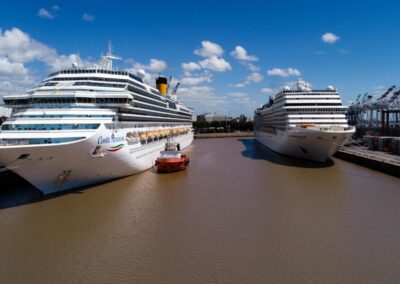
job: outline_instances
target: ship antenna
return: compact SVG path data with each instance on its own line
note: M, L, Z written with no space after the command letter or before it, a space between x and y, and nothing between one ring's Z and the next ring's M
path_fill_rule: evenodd
M108 46L108 50L107 54L102 56L102 61L101 66L103 69L112 70L113 68L112 66L113 60L121 60L121 58L113 55L112 52L112 46L111 41L109 41Z

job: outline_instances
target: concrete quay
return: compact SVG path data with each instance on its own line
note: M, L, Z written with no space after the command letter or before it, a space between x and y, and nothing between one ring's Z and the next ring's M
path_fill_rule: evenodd
M341 159L364 166L393 176L400 177L400 156L377 151L372 151L367 149L363 147L355 146L342 146L334 156Z

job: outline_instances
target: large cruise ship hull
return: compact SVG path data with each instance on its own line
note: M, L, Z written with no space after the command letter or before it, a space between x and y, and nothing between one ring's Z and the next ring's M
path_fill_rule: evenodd
M151 168L162 150L164 150L167 139L165 138L149 143L142 144L138 141L130 145L125 139L126 133L133 129L111 130L103 127L90 137L76 142L57 144L0 147L0 164L4 165L39 189L45 194L81 187L135 174ZM179 143L181 150L187 147L193 142L193 131L181 134L173 138L174 142ZM101 149L98 153L92 154L99 145Z
M343 145L349 141L354 133L354 128L346 130L330 131L315 130L304 128L293 128L295 127L282 131L277 130L273 133L257 130L254 134L254 139L274 151L284 155L287 155L309 160L324 162L328 160L337 151L339 147Z

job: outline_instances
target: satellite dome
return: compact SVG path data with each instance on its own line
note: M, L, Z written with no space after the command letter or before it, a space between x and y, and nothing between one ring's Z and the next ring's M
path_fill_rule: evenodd
M284 86L283 89L285 91L289 91L290 89L290 87L288 86Z
M335 89L334 86L330 85L328 85L326 89L332 91L336 90Z
M146 74L146 73L143 69L139 69L137 72L137 75L142 78L144 78Z

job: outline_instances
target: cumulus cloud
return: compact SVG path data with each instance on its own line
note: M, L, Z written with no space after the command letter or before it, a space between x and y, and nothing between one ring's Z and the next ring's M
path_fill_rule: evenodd
M217 44L210 41L202 41L201 43L202 47L195 50L194 52L195 54L203 57L207 57L220 56L223 54L223 50L221 46Z
M244 83L231 84L228 86L233 87L240 88L244 87L248 85L248 82L242 82Z
M144 79L143 77L144 82L150 85L154 86L155 84L156 79L159 75L158 73L166 69L167 65L165 61L156 59L151 59L149 63L149 64L146 65L138 63L133 63L136 62L132 59L127 59L129 60L126 60L128 64L132 64L134 65L130 68L126 68L123 70L133 73L137 73L141 69L144 73ZM170 82L171 85L176 84L175 80L174 78L174 82Z
M340 37L330 32L328 32L324 34L321 37L322 41L329 44L332 44L336 42L340 39Z
M261 68L258 66L252 64L248 62L245 62L245 66L252 72L256 72L260 71Z
M260 92L270 95L277 93L277 89L269 88L270 87L265 87L261 89Z
M186 63L183 63L181 64L182 68L185 72L190 72L198 70L202 69L201 68L201 67L198 63L194 62L190 62Z
M24 63L37 60L47 62L51 61L57 55L55 50L50 48L45 45L38 42L30 38L30 36L17 28L12 28L11 30L7 30L2 34L0 34L0 56L4 56L8 57L11 61L15 62Z
M150 59L150 60L149 64L145 65L138 63L134 64L134 69L138 70L141 69L153 72L160 72L164 71L167 67L167 63L163 60L155 59Z
M10 91L21 90L31 85L40 78L34 78L31 71L23 65L26 63L38 61L46 64L50 71L58 70L63 68L70 67L75 62L79 63L83 66L92 65L88 62L80 60L78 55L74 54L66 55L59 55L56 50L45 45L33 39L26 33L17 28L12 28L11 30L1 31L0 29L0 81L2 81L1 90L2 94L8 90Z
M11 93L18 92L22 92L33 85L35 81L33 76L25 66L21 63L10 62L7 57L0 57L0 96Z
M226 96L230 97L239 98L247 97L247 94L246 93L238 92L232 92L234 93L230 93Z
M292 76L300 76L301 74L301 73L298 69L288 67L290 68L283 69L285 68L274 68L270 70L267 71L267 74L271 76L287 77Z
M53 19L54 17L51 12L45 9L46 8L41 8L40 10L39 8L38 15L40 17L49 19Z
M214 94L215 93L215 89L211 87L207 86L195 86L191 87L185 87L179 88L177 93L181 95L183 98L190 99L194 99L192 100L198 99L202 100L206 97L208 97Z
M235 106L239 105L240 107L240 112L243 113L253 113L255 108L258 106L258 103L251 99L247 93L239 92L235 92L227 94L227 97L234 107Z
M240 61L258 61L258 59L256 56L248 54L246 49L245 49L241 46L236 46L234 50L230 53L231 55L231 56Z
M73 64L78 63L81 67L85 67L90 65L89 63L85 62L82 61L77 54L71 54L69 55L62 55L56 56L50 61L52 71L56 71L61 69L70 68Z
M0 97L11 93L18 93L23 92L25 91L35 83L38 79L39 78L35 79L34 80L32 76L28 74L22 75L9 74L8 76L0 74Z
M247 93L239 92L235 92L229 93L225 95L217 95L215 89L211 87L205 86L194 86L190 87L183 87L179 89L177 93L178 97L181 101L195 109L196 113L211 112L215 112L220 114L225 113L229 108L232 115L232 110L235 109L240 111L240 113L252 113L258 104L253 101L248 95ZM238 105L240 106L240 110L238 109Z
M262 81L264 77L259 73L255 72L252 73L246 77L246 80L250 82L253 82L257 83Z
M250 74L246 77L246 78L245 82L234 84L230 84L231 87L235 87L240 88L244 87L252 83L258 83L262 81L264 77L259 73L258 72L254 72Z
M211 87L205 86L194 86L190 87L183 87L178 89L177 94L179 99L186 104L198 110L203 110L201 111L207 110L207 112L215 111L219 111L221 106L225 105L227 100L226 96L219 96L215 94L215 89Z
M195 50L194 53L195 54L205 58L201 60L196 62L190 61L192 62L182 63L181 66L183 71L182 78L180 81L183 85L195 85L212 82L213 72L225 72L231 70L232 68L229 62L227 62L224 58L220 57L223 53L223 50L221 46L217 44L210 41L202 41L201 43L202 47Z
M223 72L231 70L232 68L229 62L226 61L222 58L220 58L216 56L211 56L199 62L199 64L202 68L218 72Z
M45 45L33 39L26 33L17 28L12 28L11 30L7 30L2 34L0 34L0 56L7 57L11 62L22 63L26 63L34 61L40 61L48 65L51 71L57 70L71 66L73 62L78 62L85 66L89 64L88 62L81 61L78 55L74 54L66 55L59 55L56 50Z
M89 22L93 22L95 20L95 16L90 14L84 13L82 17L83 20Z
M4 57L0 57L0 74L11 74L20 75L27 74L27 70L22 63L13 63L9 62L8 58Z
M190 77L186 77L182 78L180 82L185 85L195 85L207 82L211 82L212 80L212 76L209 74L205 74L203 75Z

